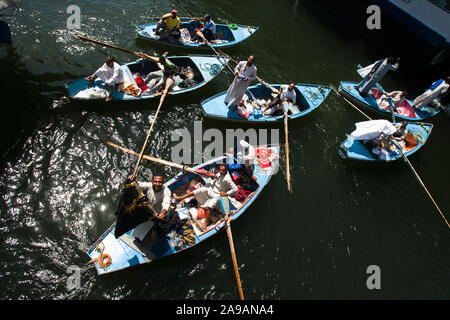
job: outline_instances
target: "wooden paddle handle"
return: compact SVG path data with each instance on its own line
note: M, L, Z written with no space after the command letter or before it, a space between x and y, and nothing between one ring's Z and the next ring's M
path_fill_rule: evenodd
M287 188L289 192L291 191L290 176L289 156L289 151L288 132L288 113L289 112L285 111L285 116L284 120L285 128L285 141L286 161L286 172L287 184Z
M231 217L229 217L229 211L228 206L227 204L228 200L226 197L222 197L222 201L224 206L225 216L225 224L229 241L229 244L232 257L232 260L235 272L239 295L241 300L244 300L244 298L242 286L238 268L237 262L232 235L230 223Z

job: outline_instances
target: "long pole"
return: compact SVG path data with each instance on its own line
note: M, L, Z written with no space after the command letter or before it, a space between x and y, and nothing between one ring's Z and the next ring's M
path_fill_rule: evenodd
M194 20L203 21L204 19L205 18L197 17L177 17L181 20ZM155 20L159 20L163 18L161 17L151 17L148 19Z
M197 170L193 168L161 159L153 157L147 155L143 155L142 158L148 160L165 165L180 169L189 172L196 174L206 176L204 175L211 176L209 175L208 175L208 171L203 171ZM118 145L108 141L107 144L115 148L123 151L127 153L132 154L138 157L140 156L140 154L134 151L124 147Z
M290 193L291 191L290 177L290 173L289 158L290 158L289 154L289 150L288 131L288 113L286 109L285 111L284 123L285 129L285 142L286 162L286 170L287 188Z
M286 162L286 170L287 188L289 192L291 192L290 175L289 156L289 152L288 131L288 118L287 111L285 111L284 125L285 129L285 140ZM278 93L278 91L263 80L261 78L257 77L256 77L258 81L264 85L275 93ZM219 50L220 53L230 59L233 63L237 64L238 62L230 57L230 56Z
M403 151L400 145L399 147L394 141L394 144L398 147L400 152L401 152L403 158L413 173L416 178L427 194L444 220L448 227L450 228L450 224L432 196L431 194L426 187L422 180L413 166L407 157L403 152ZM333 86L334 85L330 85L333 90L353 107L361 113L370 120L373 120L368 116L339 93Z
M166 81L166 85L163 93L160 99L160 102L157 111L149 129L143 146L141 151L133 173L134 176L136 173L141 160L146 146L151 132L152 132L154 124L157 118L160 109L169 89L173 83L173 79L169 77Z
M218 57L221 57L221 54L220 54L216 51L208 40L204 37L203 33L202 33L199 29L196 34L211 48ZM230 71L234 74L234 72L226 62L225 64Z
M244 300L244 298L242 286L239 273L237 262L232 235L230 223L231 218L229 215L228 203L228 199L224 197L221 198L221 199L223 203L225 214L225 222L230 249L235 273L236 279L239 295L241 300Z
M257 81L259 82L268 88L274 93L278 93L278 92L275 88L271 86L266 82L262 79L257 76L256 77ZM239 63L235 60L233 58L222 51L220 50L218 50L219 53L224 56L230 59L233 63L237 64Z
M366 117L367 119L372 120L369 116L362 111L356 106L347 99L342 95L338 92L332 84L330 84L330 86L336 94L337 94L341 97L347 102L356 110Z
M88 42L94 43L100 45L110 48L118 50L124 52L137 56L141 58L155 62L159 62L159 58L155 57L145 54L141 52L137 52L126 49L113 45L100 41L92 39L79 35L75 35L75 36L83 41Z

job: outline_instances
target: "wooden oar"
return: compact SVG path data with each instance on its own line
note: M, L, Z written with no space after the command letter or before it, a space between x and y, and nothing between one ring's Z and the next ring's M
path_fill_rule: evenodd
M202 21L205 19L201 17L177 17L181 20L193 20ZM148 19L155 20L160 20L163 18L161 17L151 17Z
M285 142L286 162L286 172L287 188L289 192L291 192L290 177L289 155L289 151L288 132L288 110L285 110L284 116L285 115L284 119L285 133Z
M164 91L160 99L160 102L156 113L149 130L147 134L147 136L143 146L134 170L133 175L135 175L143 155L144 150L148 141L150 134L152 130L160 109L165 98L168 92L168 91L173 83L173 79L169 77L166 81L166 83Z
M218 57L221 57L221 55L216 51L208 40L204 37L203 33L199 30L196 33L215 53ZM225 64L232 73L234 73L234 72L226 62Z
M80 35L76 35L74 36L84 41L85 41L97 44L114 49L131 54L137 56L141 58L155 62L159 62L159 58L148 55L141 52L137 52L126 49L113 45L100 41L92 39Z
M230 224L231 216L229 216L228 200L225 196L219 199L222 202L224 211L225 211L225 223L227 234L229 240L229 244L232 257L233 264L236 277L236 280L238 288L239 295L241 300L244 300L244 297L238 267L237 262L232 235L231 228Z
M397 148L400 152L404 160L408 165L412 171L414 175L429 197L435 206L447 225L450 229L450 225L445 216L441 210L428 190L420 177L403 151L403 148L394 140L392 140L393 143Z
M290 177L289 156L288 132L288 123L287 125L288 120L287 111L285 111L285 117L284 121L285 131L285 139L286 161L286 171L287 187L289 192L291 192ZM256 77L258 81L264 85L268 88L274 93L278 94L278 90L277 90L271 86L259 77ZM230 56L219 50L220 53L228 58L237 65L238 62L230 57ZM252 96L253 99L255 99L253 95L249 90L247 90Z
M211 177L213 175L212 174L205 170L197 170L190 167L185 166L165 160L153 157L147 155L143 155L142 158L148 160L165 165L180 169L184 171L185 171L199 175ZM141 155L140 154L134 151L108 141L107 144L115 148L123 151L127 153L132 154L139 157Z
M347 99L342 95L338 92L332 84L330 84L330 86L336 94L337 94L341 97L347 102L355 109L367 118L367 119L372 120L372 118L371 118L362 111L356 106Z
M256 77L256 78L258 81L259 82L265 86L269 89L274 93L278 94L278 90L271 86L266 82L262 79L257 76ZM234 60L233 58L222 51L220 50L218 50L219 53L224 56L230 59L233 63L238 64L238 61Z

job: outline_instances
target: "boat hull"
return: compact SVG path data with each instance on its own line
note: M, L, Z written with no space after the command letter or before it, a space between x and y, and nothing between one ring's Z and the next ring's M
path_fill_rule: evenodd
M216 33L220 33L226 42L218 43L211 42L212 47L219 49L231 47L245 40L258 30L259 27L243 25L238 25L236 30L231 29L228 25L220 24L216 24ZM158 36L153 36L153 29L156 28L157 22L151 22L143 25L136 26L136 33L139 38L166 45L185 48L203 50L210 50L209 46L203 43L190 43L174 42L166 40L160 40ZM195 29L200 27L201 23L197 21L182 21L182 25L181 28L185 28L189 30L192 35Z
M203 86L216 77L223 69L229 60L227 58L210 55L191 55L187 56L183 56L169 57L170 60L179 67L186 66L190 66L194 71L196 82L195 86L172 91L168 96L175 96L187 93ZM73 100L88 101L86 100L101 101L105 101L105 99L86 96L80 94L87 89L95 87L103 89L105 84L98 77L93 84L86 81L84 77L71 82L66 85L69 98ZM137 61L121 65L125 79L137 87L137 85L133 77L133 73L159 70L155 63L147 60L137 60ZM117 85L113 92L112 101L117 101L121 102L128 101L135 101L159 98L153 94L136 96L126 94L117 91Z
M370 111L378 115L388 118L392 119L392 112L379 108L375 98L371 95L363 98L357 89L358 82L353 82L341 81L338 91L342 95L359 107L365 110ZM439 111L427 106L420 109L414 108L417 117L409 117L401 115L402 114L395 113L395 118L410 121L422 121L436 115ZM412 101L408 101L412 106Z
M274 116L256 116L252 113L247 120L241 116L232 108L228 108L224 101L226 95L226 91L224 91L207 99L201 103L203 112L206 117L222 120L241 122L252 122L265 123L280 122L284 120L284 115ZM288 115L289 119L295 119L305 116L314 110L318 108L328 95L331 89L330 87L326 86L307 84L297 84L295 88L297 99L296 104L301 107L297 108L300 112L296 114L292 114ZM261 84L260 84L247 88L247 96L254 96L257 100L268 96L271 92L268 88ZM271 84L275 89L279 89L282 84Z
M163 236L155 243L150 252L145 253L140 250L133 243L132 230L117 239L115 238L114 233L115 224L111 225L106 231L90 248L87 252L91 260L99 257L99 252L95 249L99 243L103 243L105 249L103 253L111 255L112 263L108 267L104 268L99 267L97 263L94 264L98 274L102 275L128 268L134 266L142 264L150 263L156 260L188 249L216 234L225 227L225 222L221 219L211 226L204 232L196 232L195 236L196 238L195 244L188 246L184 246L181 250L176 250L170 243L167 237ZM230 211L231 220L235 220L247 211L263 190L276 170L278 164L275 160L270 167L264 169L255 163L253 175L257 178L257 186L253 193L247 197L239 209L232 207ZM180 173L165 184L169 189L174 190L194 177L192 173ZM207 170L219 163L223 163L226 158L222 156L194 167L196 169L203 169ZM177 208L176 210L182 215L189 216L186 212L187 208ZM270 151L278 154L278 146L272 146Z
M392 162L403 158L402 154L398 152L389 159L385 160L382 160L375 156L362 142L357 140L351 141L347 139L340 145L338 153L342 160L353 160L361 162L384 163ZM428 123L409 122L406 127L408 131L418 143L415 147L409 150L402 149L405 156L409 156L413 154L423 147L432 131L433 125Z

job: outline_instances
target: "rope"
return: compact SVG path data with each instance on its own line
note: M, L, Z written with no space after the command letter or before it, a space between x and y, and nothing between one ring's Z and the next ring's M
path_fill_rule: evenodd
M421 134L417 133L417 131L409 129L410 130L408 130L415 139L417 141L422 144L423 144L424 140L423 136Z
M416 178L432 201L435 206L447 225L450 229L450 225L443 213L428 190L418 174L412 165L409 160L403 152L402 148L396 143L398 142L393 141L394 145L398 148L403 158L413 172Z
M217 52L213 47L210 42L206 39L201 31L197 31L197 35L201 37L204 42L211 48L218 57L222 57L222 55ZM228 64L229 63L222 63L222 65L226 65L229 70L234 74L234 72Z
M305 91L305 97L315 106L319 105L318 104L319 95L315 92L313 91L309 88L308 87ZM320 92L320 93L323 98L322 92Z
M373 119L371 118L358 108L352 103L338 92L332 84L330 84L330 86L333 90L336 93L346 101L354 108L368 119L371 120Z
M105 248L105 246L103 242L100 242L96 247L96 251L99 251L100 253L99 257L92 259L89 263L97 262L97 265L101 268L107 268L112 263L112 259L110 255L108 254L103 254L103 252ZM102 245L102 247L100 250L100 245Z
M209 72L211 76L215 76L220 72L221 68L219 64L214 64L206 63L202 64L200 63L199 65L201 70Z

